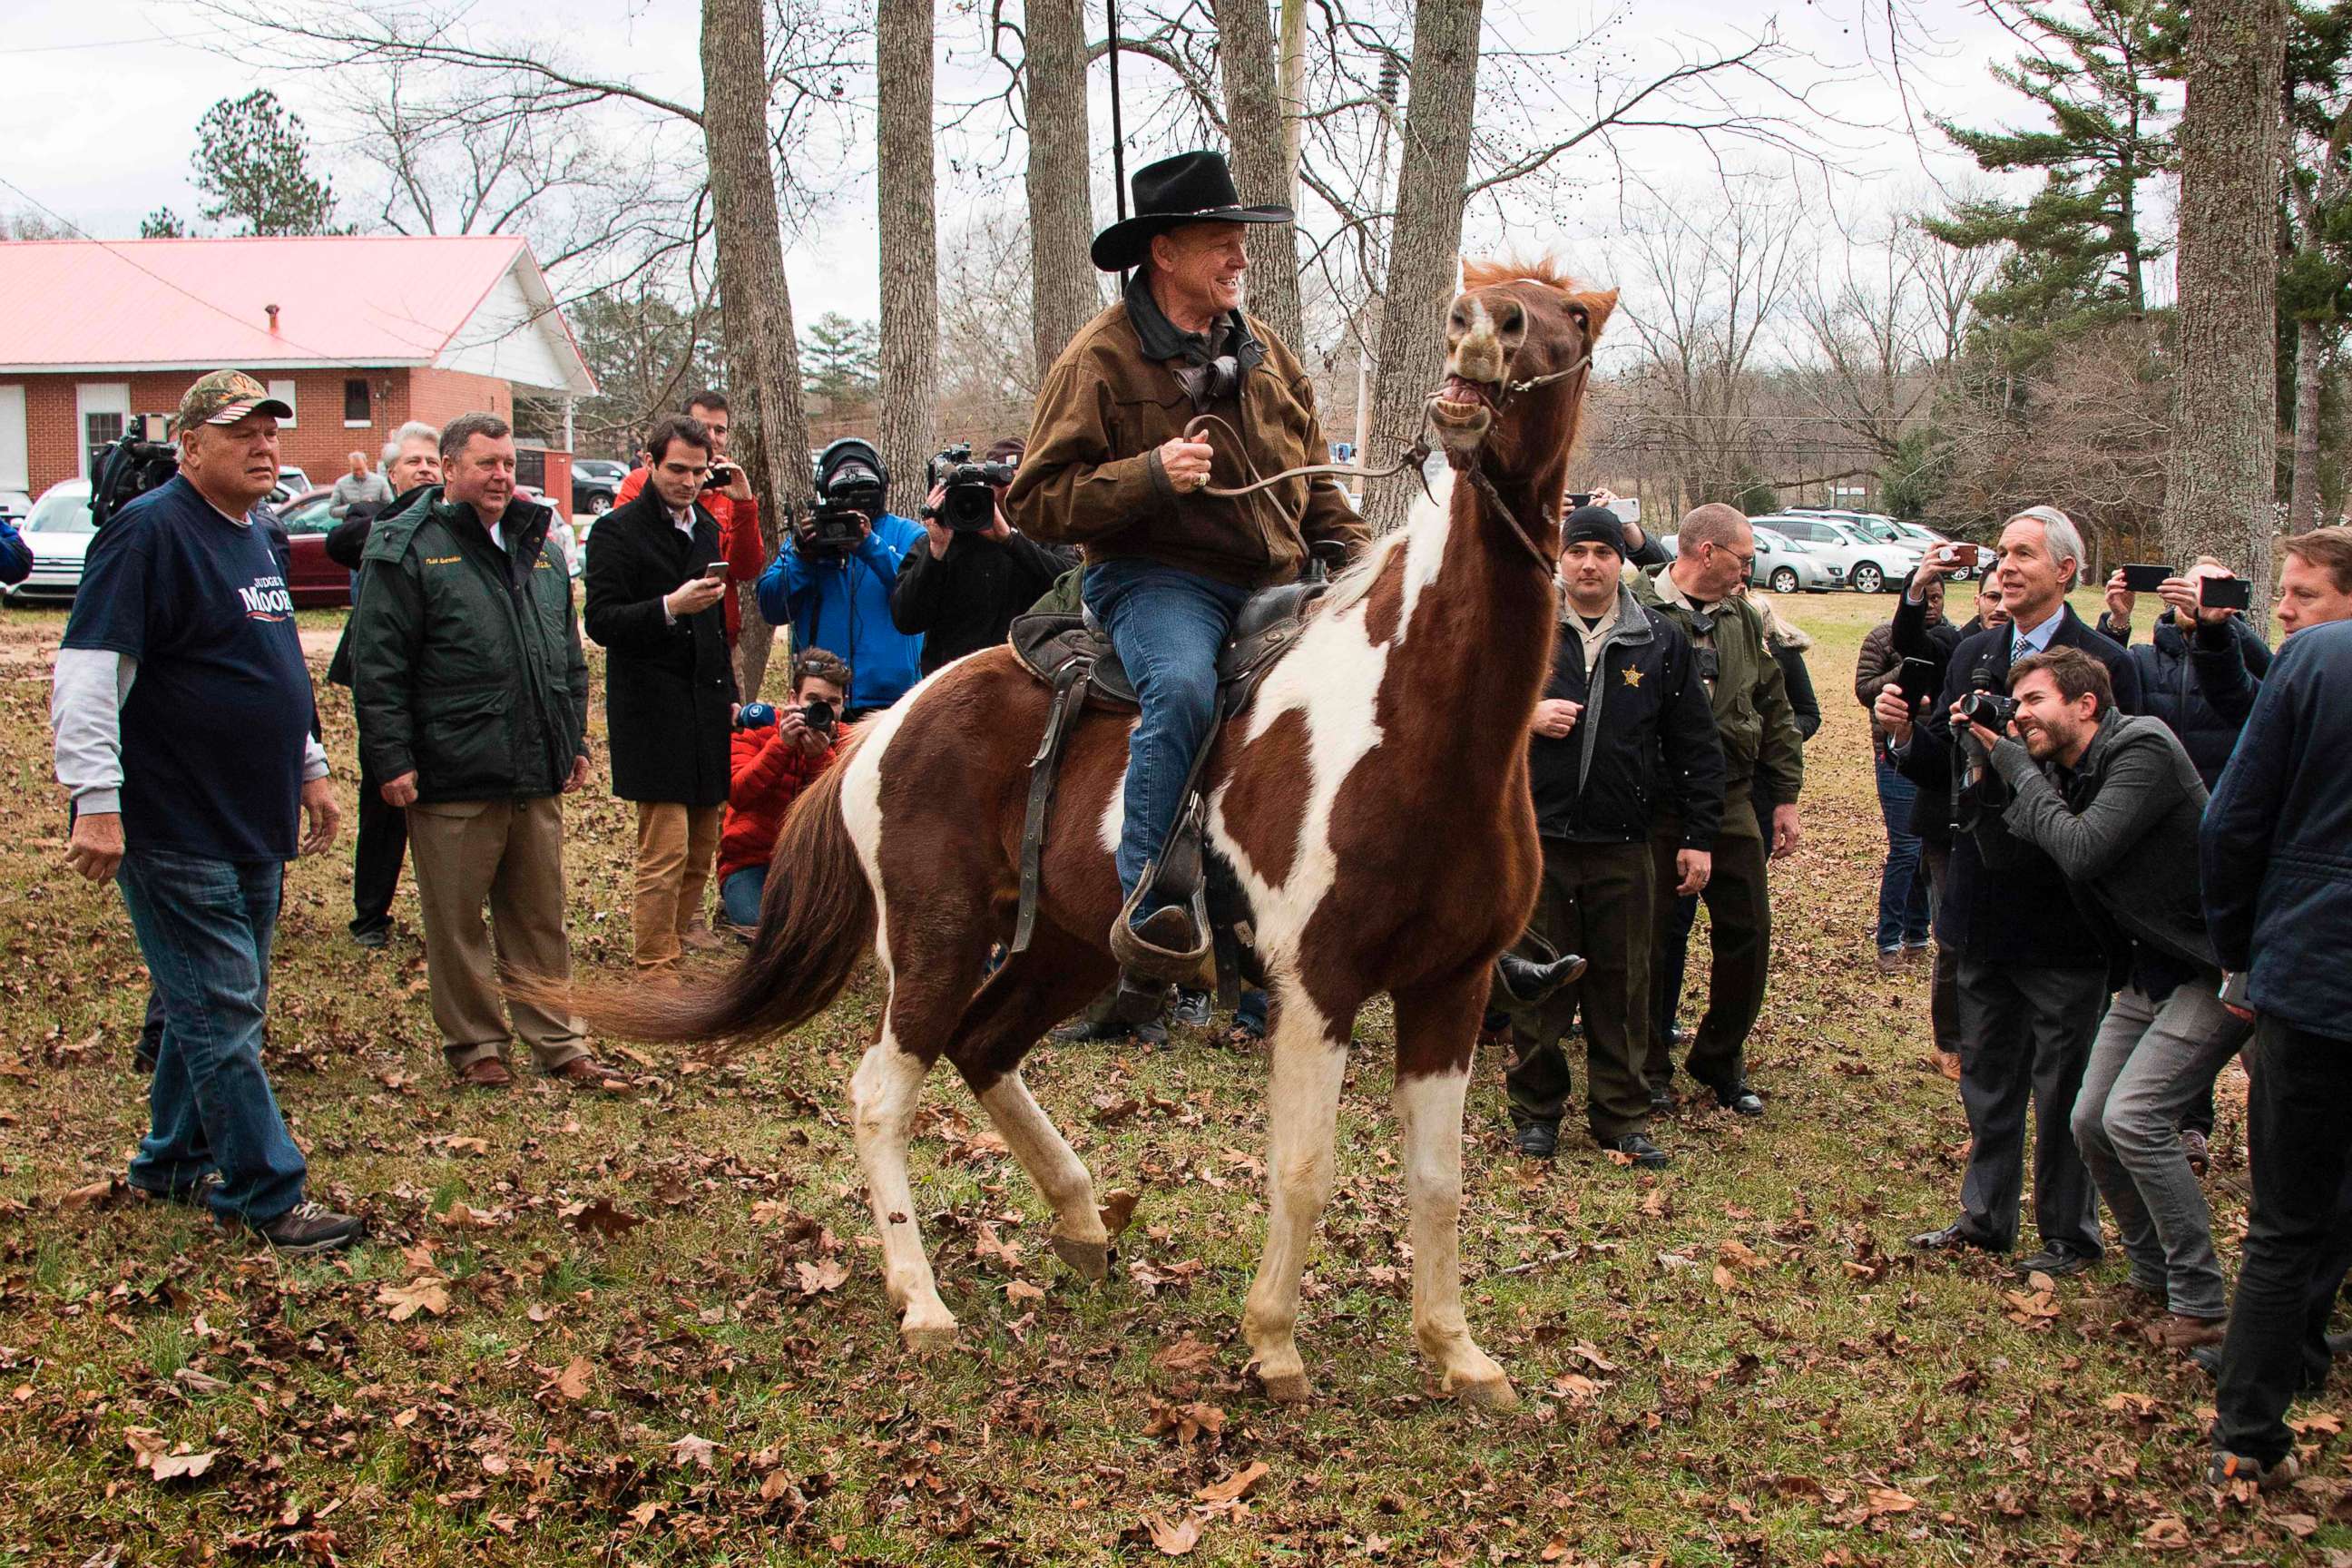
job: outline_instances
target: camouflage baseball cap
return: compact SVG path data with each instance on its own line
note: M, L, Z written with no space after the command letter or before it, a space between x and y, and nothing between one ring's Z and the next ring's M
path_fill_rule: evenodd
M295 410L285 402L270 397L264 384L236 369L221 369L206 374L193 384L184 396L174 420L174 431L184 432L199 424L229 425L253 413L268 414L279 418L293 418Z

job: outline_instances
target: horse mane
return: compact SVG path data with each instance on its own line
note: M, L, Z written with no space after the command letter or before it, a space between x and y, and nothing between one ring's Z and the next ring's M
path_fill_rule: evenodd
M1528 281L1563 292L1575 292L1580 286L1561 259L1548 253L1532 258L1508 254L1494 257L1463 258L1461 263L1465 289L1474 289L1515 281Z

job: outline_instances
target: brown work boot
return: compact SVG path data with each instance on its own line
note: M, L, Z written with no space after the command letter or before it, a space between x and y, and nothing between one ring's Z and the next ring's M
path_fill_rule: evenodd
M726 944L705 926L698 922L680 934L682 947L690 952L703 952L722 951Z
M2227 1320L2196 1318L2175 1313L2168 1313L2142 1331L2149 1342L2164 1349L2184 1352L2204 1345L2220 1345L2227 1336Z
M591 1056L581 1056L548 1071L546 1077L577 1085L600 1086L609 1080L615 1080L615 1075L603 1064Z
M513 1073L503 1061L495 1056L478 1059L458 1071L457 1081L461 1087L489 1089L510 1088L514 1081Z
M1924 1069L1955 1082L1960 1081L1962 1075L1961 1062L1958 1054L1932 1050L1920 1060Z
M1900 973L1904 966L1904 962L1899 950L1879 950L1876 954L1876 969L1881 974L1889 976Z

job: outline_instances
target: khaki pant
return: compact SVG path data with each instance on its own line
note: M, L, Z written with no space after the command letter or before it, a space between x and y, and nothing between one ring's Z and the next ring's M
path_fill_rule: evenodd
M640 802L636 804L637 837L633 928L635 961L641 970L674 964L682 956L682 938L699 915L720 836L724 806L694 807L674 803Z
M508 971L569 982L570 963L566 933L562 813L559 797L529 800L418 804L407 808L410 844L423 920L433 1013L451 1067L461 1070L481 1058L506 1056L509 1035L493 963ZM514 1032L529 1046L541 1069L551 1071L589 1053L580 1020L513 1000L509 1005ZM488 929L482 916L486 900L491 914Z

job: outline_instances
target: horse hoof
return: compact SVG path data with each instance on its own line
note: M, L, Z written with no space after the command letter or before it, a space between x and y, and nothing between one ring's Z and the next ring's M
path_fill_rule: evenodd
M1261 1372L1259 1376L1268 1398L1275 1403L1287 1405L1304 1405L1311 1400L1311 1390L1308 1380L1303 1373L1267 1374Z
M917 1356L923 1356L945 1351L952 1347L957 1336L957 1328L953 1319L943 1321L908 1322L901 1325L902 1342L907 1352Z
M1051 1247L1056 1257L1090 1284L1100 1284L1108 1278L1113 1254L1108 1243L1080 1240L1056 1235L1051 1237Z
M1498 1376L1487 1380L1454 1382L1448 1378L1445 1391L1465 1403L1487 1412L1503 1413L1517 1409L1522 1402L1507 1376Z

